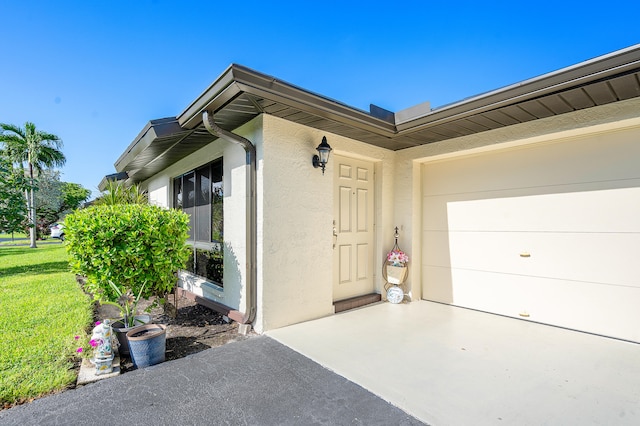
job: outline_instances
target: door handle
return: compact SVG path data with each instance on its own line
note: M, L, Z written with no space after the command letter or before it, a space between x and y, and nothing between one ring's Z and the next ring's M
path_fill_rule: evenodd
M335 221L333 221L333 246L334 250L337 243L337 241L338 235L337 230L335 226Z

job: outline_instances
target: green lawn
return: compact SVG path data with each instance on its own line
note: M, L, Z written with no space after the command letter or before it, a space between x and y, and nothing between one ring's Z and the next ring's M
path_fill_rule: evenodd
M36 249L20 246L0 246L0 406L24 401L37 396L63 389L76 380L76 372L73 368L78 343L73 337L80 334L85 342L87 331L92 325L92 307L89 299L78 286L74 275L68 270L67 255L63 244L41 245Z
M0 245L13 245L20 244L29 243L29 235L22 233L18 233L10 234L0 233Z

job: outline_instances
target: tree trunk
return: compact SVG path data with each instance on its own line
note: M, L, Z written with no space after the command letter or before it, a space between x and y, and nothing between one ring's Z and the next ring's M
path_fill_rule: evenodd
M37 223L36 216L34 192L34 188L33 165L29 162L30 184L30 208L28 212L29 217L30 221L30 248L37 248L36 243L36 225Z

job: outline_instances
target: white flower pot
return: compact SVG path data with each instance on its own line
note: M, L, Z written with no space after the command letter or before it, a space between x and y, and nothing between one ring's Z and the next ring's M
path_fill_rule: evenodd
M408 268L405 266L395 266L387 264L386 267L387 282L391 284L395 284L397 285L401 284L405 281L407 274Z

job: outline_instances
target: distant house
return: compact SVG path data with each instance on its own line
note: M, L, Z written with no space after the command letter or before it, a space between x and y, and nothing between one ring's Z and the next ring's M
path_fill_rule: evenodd
M406 300L428 300L640 342L640 269L637 264L640 244L640 44L589 61L435 109L425 104L395 113L373 106L367 113L239 65L231 65L177 117L151 120L114 164L128 183L139 183L148 190L152 203L182 209L191 216L191 238L194 254L187 271L181 272L181 289L260 332L333 314L337 310L385 298L382 265L394 241L394 227L399 227L400 245L411 257ZM311 162L324 136L332 149L324 173Z

